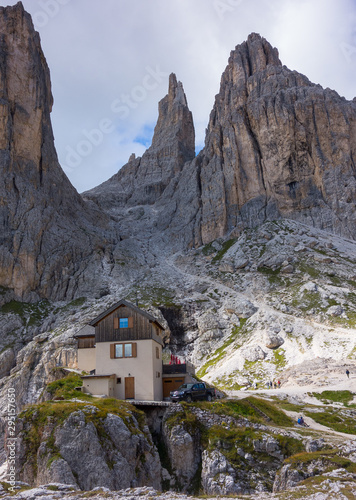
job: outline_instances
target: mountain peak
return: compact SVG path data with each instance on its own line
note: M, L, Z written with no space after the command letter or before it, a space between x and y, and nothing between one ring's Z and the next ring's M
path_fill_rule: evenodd
M184 91L182 83L179 81L178 82L175 73L171 73L169 77L169 83L168 98L171 103L188 107L187 100Z
M255 74L264 70L269 66L282 66L279 56L278 49L273 47L267 40L256 33L251 33L246 41L236 46L234 50L231 52L229 60L229 65L243 68L245 79Z
M159 147L176 144L178 147L179 153L183 155L184 161L192 160L195 155L195 133L192 114L188 107L186 96L181 82L177 80L176 75L171 73L169 80L168 94L159 102L159 117L154 132L154 136L152 142L152 147Z

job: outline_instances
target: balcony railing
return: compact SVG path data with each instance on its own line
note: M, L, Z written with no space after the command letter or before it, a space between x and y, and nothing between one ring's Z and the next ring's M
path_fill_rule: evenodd
M163 367L163 374L172 374L179 373L179 374L188 372L187 371L187 365L184 363L180 363L182 364L164 364Z

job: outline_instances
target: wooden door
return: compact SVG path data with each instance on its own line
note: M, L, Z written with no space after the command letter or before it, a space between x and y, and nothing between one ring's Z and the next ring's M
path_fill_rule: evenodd
M175 378L171 379L163 379L163 397L168 397L170 396L170 392L173 391L177 390L184 382L184 378L174 379Z
M135 397L135 396L134 377L125 377L125 399L134 399Z

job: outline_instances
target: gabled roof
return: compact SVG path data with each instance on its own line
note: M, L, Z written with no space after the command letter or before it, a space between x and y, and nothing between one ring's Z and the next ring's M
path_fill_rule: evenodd
M164 330L164 328L153 316L129 302L125 300L121 300L116 303L108 309L99 315L90 322L89 321L89 325L96 326L100 321L113 312L121 306L125 306L131 309L137 313L147 318L151 322L156 324L160 329Z
M74 338L87 337L95 336L95 329L94 327L87 324L77 332L76 333L74 336Z

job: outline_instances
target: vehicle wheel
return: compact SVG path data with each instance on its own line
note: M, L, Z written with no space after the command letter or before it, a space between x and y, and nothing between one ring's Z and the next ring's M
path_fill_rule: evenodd
M187 395L186 400L187 403L191 403L192 402L192 398L191 395Z
M211 394L208 394L207 397L207 401L210 402L212 401L212 398Z

